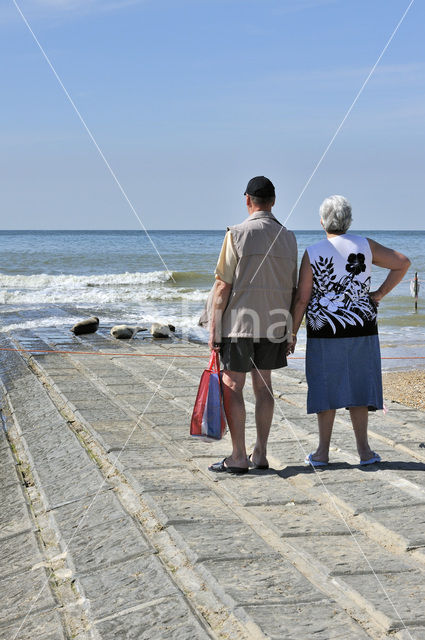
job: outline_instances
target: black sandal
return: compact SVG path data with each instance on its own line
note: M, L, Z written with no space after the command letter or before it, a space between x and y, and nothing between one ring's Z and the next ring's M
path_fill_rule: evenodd
M255 464L252 460L252 454L253 453L249 454L248 458L250 462L253 466L252 468L259 470L265 470L269 469L269 465L268 463L265 465L259 465Z
M215 463L208 467L210 471L219 473L224 472L236 475L240 475L248 473L249 468L229 466L225 465L226 458L222 458L224 459Z

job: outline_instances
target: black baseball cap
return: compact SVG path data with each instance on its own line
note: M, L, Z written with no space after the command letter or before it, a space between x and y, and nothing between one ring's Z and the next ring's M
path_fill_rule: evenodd
M275 188L272 182L267 178L263 176L258 176L252 178L248 183L244 195L248 195L268 200L275 198Z

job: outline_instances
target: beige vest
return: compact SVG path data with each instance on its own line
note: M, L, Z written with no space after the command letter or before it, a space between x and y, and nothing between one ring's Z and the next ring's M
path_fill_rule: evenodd
M251 215L243 223L229 228L238 260L229 301L222 318L222 337L243 337L279 339L285 336L287 331L292 331L289 313L293 289L297 283L297 247L295 235L280 224L271 212L259 211Z

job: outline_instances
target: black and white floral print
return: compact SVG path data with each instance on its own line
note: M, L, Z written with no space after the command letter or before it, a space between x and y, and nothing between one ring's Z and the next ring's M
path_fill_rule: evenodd
M338 278L334 266L333 257L326 257L320 256L312 263L313 277L313 289L311 299L307 311L307 326L314 332L319 332L323 327L330 328L333 334L341 333L341 329L348 329L348 336L350 332L350 327L362 327L367 323L374 323L376 319L376 310L369 295L370 277L362 280L355 277L366 271L365 258L363 253L350 253L345 267L346 274Z
M351 253L348 257L347 263L345 268L349 273L354 275L358 275L366 270L365 258L364 254L360 253L355 254Z

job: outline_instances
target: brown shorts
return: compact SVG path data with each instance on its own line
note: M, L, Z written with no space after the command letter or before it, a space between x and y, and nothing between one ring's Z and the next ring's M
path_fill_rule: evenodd
M266 338L261 338L255 342L253 338L222 338L220 353L221 361L224 369L237 372L248 372L256 368L263 370L269 370L281 368L287 366L286 350L287 348L287 341L277 342L271 341Z

